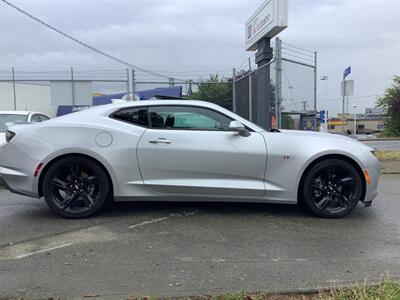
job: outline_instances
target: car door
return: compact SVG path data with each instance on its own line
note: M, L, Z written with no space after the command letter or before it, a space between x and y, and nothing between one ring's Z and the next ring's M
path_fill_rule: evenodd
M148 106L150 128L145 131L138 145L137 152L140 169L144 183L160 193L173 194L218 195L260 197L264 196L264 177L266 165L266 145L261 134L253 132L247 137L240 136L235 132L229 131L229 123L233 120L219 112L208 108L195 106Z

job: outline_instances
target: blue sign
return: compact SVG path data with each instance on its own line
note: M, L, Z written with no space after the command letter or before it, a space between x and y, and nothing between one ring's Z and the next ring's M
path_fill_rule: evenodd
M347 67L344 71L344 78L346 78L351 72L351 66Z
M326 122L325 119L325 112L326 111L322 110L320 112L320 123L325 123Z

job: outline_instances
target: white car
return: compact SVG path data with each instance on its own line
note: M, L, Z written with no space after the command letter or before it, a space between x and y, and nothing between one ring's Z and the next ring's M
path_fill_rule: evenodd
M0 144L4 143L6 141L5 137L5 133L7 128L7 124L10 123L16 124L21 123L37 123L45 121L51 119L46 115L44 114L39 112L25 111L0 111Z
M317 216L331 218L343 217L349 213L361 202L368 207L378 192L379 164L373 149L347 137L322 133L281 130L268 131L217 105L201 101L177 100L156 100L128 102L101 106L50 120L41 124L8 126L6 143L0 146L0 175L4 177L6 187L12 192L38 198L44 197L50 208L63 217L74 218L87 217L97 212L109 201L168 201L225 201L262 202L303 204Z

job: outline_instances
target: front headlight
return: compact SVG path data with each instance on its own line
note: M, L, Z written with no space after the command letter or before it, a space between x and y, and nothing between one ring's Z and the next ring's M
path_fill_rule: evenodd
M7 130L6 133L6 142L9 142L16 134L14 132Z

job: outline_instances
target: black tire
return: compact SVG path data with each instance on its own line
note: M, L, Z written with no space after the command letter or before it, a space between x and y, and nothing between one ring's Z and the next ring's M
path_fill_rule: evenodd
M326 159L315 164L311 168L305 175L301 188L301 195L304 202L304 206L316 216L324 218L340 218L349 214L357 205L361 199L363 186L361 176L354 166L347 162L339 159Z
M104 207L110 195L110 184L106 173L98 163L91 159L80 156L71 156L61 159L56 162L47 170L43 180L43 195L49 207L57 214L66 218L85 218L93 215Z

